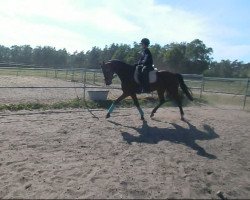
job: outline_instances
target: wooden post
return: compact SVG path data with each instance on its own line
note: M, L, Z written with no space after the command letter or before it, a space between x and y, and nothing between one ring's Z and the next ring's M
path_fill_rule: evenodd
M75 79L75 70L73 68L73 82Z
M81 80L83 84L84 82L84 70L82 70L81 73Z
M245 108L245 106L248 95L248 90L250 79L248 78L247 80L246 89L245 93L243 107L243 111Z
M94 72L93 79L93 84L95 84L96 74L95 70Z
M69 69L66 69L65 80L67 80L68 70Z
M86 100L86 68L84 71L84 82L83 80L84 84L84 93L83 98L85 102Z
M202 95L202 93L204 90L204 76L202 75L201 87L200 92L200 99Z
M19 68L17 68L16 76L18 76L19 72Z

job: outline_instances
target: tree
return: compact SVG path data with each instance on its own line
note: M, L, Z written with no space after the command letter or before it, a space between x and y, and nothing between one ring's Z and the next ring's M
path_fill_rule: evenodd
M233 61L233 62L229 60L222 60L219 62L212 62L209 68L204 73L205 76L218 77L227 77L225 78L236 77L245 78L249 77L250 73L250 63L246 64L241 63L243 62L238 62L237 60Z
M126 63L131 64L132 64L132 65L137 63L141 55L141 47L138 43L134 42L133 45L133 47L130 47L129 51L127 53L126 51L125 61Z
M99 63L113 59L118 59L130 64L135 64L139 59L142 50L140 44L134 42L132 46L125 44L112 44L108 46L107 45L102 49L95 47L85 53L84 51L77 52L77 51L72 54L68 53L66 49L62 49L56 50L54 47L48 46L43 47L39 46L33 48L28 45L7 47L0 45L0 62L9 62L24 63L48 67L56 67L65 68L70 66L80 68L86 67L87 68L99 68ZM158 44L151 45L150 48L153 58L155 67L159 69L164 69L175 72L184 73L190 73L203 74L207 76L234 77L250 77L250 63L245 64L237 60L233 61L227 60L223 60L219 62L212 62L211 55L213 51L212 48L207 47L201 40L195 39L189 43L185 42L177 43L171 43L164 46L163 47Z
M11 45L10 51L11 49L11 61L14 62L20 62L21 52L21 47L16 45L12 46Z
M99 64L102 62L101 59L101 49L95 46L96 47L93 47L91 51L87 51L86 56L86 62L85 66L89 68L99 68Z
M68 62L68 58L69 56L67 51L64 47L64 49L59 49L61 50L56 51L56 55L54 56L56 56L54 60L54 64L58 67L63 67L67 66Z
M10 61L11 57L11 53L10 49L4 46L0 45L0 61L2 62L6 62Z
M170 44L165 46L164 48L166 49L164 57L164 61L165 61L168 68L170 70L174 72L183 72L185 67L185 57L186 47L186 43L172 43Z
M54 47L46 46L42 48L41 53L42 61L42 65L47 66L54 66L56 63L56 49Z
M157 69L162 69L167 68L166 63L165 61L164 63L164 56L166 52L166 49L161 47L159 44L155 44L150 47L150 50L152 54L152 56L154 60L154 67L159 68Z
M122 44L118 47L120 48L117 48L112 57L112 59L117 59L122 61L125 62L128 60L130 49L131 51L131 47L130 46L125 44Z
M32 57L33 49L28 45L23 45L25 46L21 46L20 53L20 58L19 62L24 63L26 63L31 64L32 62Z
M196 39L189 43L187 43L187 46L185 56L187 63L188 68L186 71L190 73L195 73L200 74L208 68L211 61L210 55L211 55L213 51L212 48L207 48L205 44L200 40L198 39Z
M112 59L112 57L119 47L119 45L117 44L113 44L115 43L111 44L108 48L107 44L105 47L102 51L102 53L101 57L102 61L107 61L111 59Z
M73 59L71 64L74 66L76 66L78 68L82 68L84 65L85 61L85 57L86 57L84 52L82 50L81 52L77 53L79 52L74 52L73 56L72 54Z
M182 73L195 73L199 74L203 73L204 70L208 69L209 63L210 65L211 60L210 56L213 51L212 48L207 48L205 44L200 40L196 39L189 43L172 43L168 45L165 46L166 52L164 57L169 69L172 71Z

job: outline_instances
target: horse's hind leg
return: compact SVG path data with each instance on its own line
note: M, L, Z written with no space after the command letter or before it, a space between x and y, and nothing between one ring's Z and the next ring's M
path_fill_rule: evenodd
M177 88L172 92L172 96L173 98L177 104L177 105L179 108L181 116L181 120L184 120L184 112L182 106L182 101L180 95L178 93L178 88Z
M153 117L156 112L161 105L165 103L164 92L165 91L160 90L162 91L159 90L157 91L159 99L159 103L152 111L150 117Z

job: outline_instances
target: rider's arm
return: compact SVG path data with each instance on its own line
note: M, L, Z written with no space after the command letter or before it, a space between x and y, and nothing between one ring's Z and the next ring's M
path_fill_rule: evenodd
M150 55L146 54L145 54L143 59L141 60L141 64L145 65L143 64L147 63L148 57Z
M142 62L144 58L144 53L139 60L138 63L138 65L142 65L144 63Z
M150 52L147 48L144 52L144 55L142 59L141 60L141 64L146 65L148 65L150 62L150 57L152 57Z

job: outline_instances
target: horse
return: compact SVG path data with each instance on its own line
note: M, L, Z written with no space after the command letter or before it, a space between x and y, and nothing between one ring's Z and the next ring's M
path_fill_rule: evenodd
M115 100L109 108L107 113L106 118L110 117L116 105L125 98L129 96L133 99L134 104L137 108L141 116L141 120L144 120L144 113L141 108L138 101L137 96L139 84L135 81L134 75L136 71L136 66L127 64L119 60L111 60L107 62L100 64L104 76L104 80L107 86L111 85L115 74L119 77L121 81L122 95ZM165 103L165 99L164 95L166 91L168 96L172 98L177 104L180 110L181 120L184 120L184 112L182 106L182 100L178 92L179 85L189 100L193 101L191 90L187 86L184 81L182 75L178 73L173 73L165 70L161 70L156 72L156 78L157 76L156 82L150 84L150 92L157 91L159 102L157 106L152 110L150 117L152 118L160 106Z

